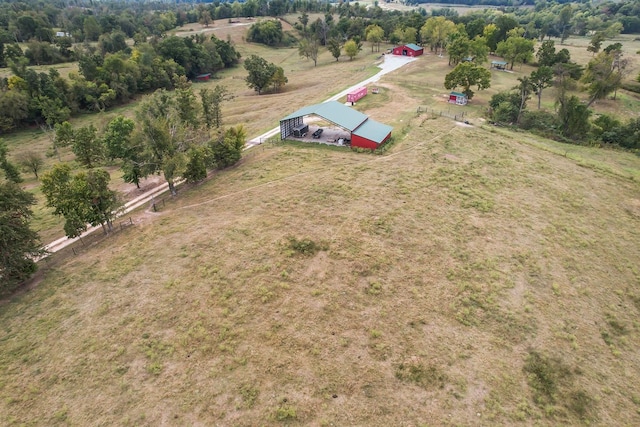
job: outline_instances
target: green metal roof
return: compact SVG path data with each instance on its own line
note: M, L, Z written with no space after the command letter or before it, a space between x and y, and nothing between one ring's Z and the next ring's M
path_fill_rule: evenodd
M508 62L502 61L492 61L491 64L504 65L508 64Z
M352 131L352 135L360 136L375 142L379 144L383 142L393 129L392 127L375 121L370 119L366 121L354 131Z
M454 95L460 97L466 97L466 95L462 93L453 91L449 93L452 95Z
M423 48L413 43L410 43L405 45L407 47L408 47L413 50L422 50Z
M323 103L304 107L285 117L281 121L289 120L294 118L313 114L321 117L333 123L350 131L354 130L369 118L362 113L336 101L330 101Z

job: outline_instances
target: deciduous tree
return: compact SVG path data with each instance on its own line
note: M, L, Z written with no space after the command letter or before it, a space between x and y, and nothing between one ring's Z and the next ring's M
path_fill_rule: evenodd
M435 54L439 54L444 47L447 39L450 34L456 31L456 25L442 16L432 17L427 19L420 30L420 35L423 41L429 43L431 50L435 50Z
M44 164L44 160L41 154L34 151L28 151L23 153L18 156L18 162L23 168L28 170L33 173L36 179L39 179L38 173L41 169Z
M525 76L517 79L519 83L514 89L517 89L519 94L520 100L517 118L516 122L520 123L521 116L526 107L526 103L530 98L531 94L534 90L533 84L531 82L530 78Z
M15 183L11 181L0 179L0 255L0 293L11 291L19 284L30 277L36 270L37 266L34 260L44 253L39 241L38 234L30 228L30 222L32 215L31 206L35 204L35 196L23 190Z
M176 195L175 181L183 176L188 159L187 154L192 147L202 146L208 138L207 132L203 132L198 123L183 120L175 93L159 90L141 104L136 114L137 122L139 126L133 139L135 144L142 146L143 169L144 175L162 172L169 186L172 195Z
M367 27L365 31L365 36L367 41L371 43L371 49L373 53L374 47L376 47L378 52L380 49L380 44L384 38L384 29L378 25L372 24Z
M470 88L473 86L477 86L477 90L482 90L490 87L491 73L487 70L470 62L465 62L457 65L450 73L445 76L445 88L450 90L455 89L459 86L463 88L462 92L466 95L470 101L475 93Z
M68 237L77 237L87 229L87 223L95 226L101 225L106 234L112 229L112 222L122 204L115 191L109 189L108 184L111 178L106 171L99 169L79 172L75 175L71 175L71 169L68 164L57 164L48 172L43 175L41 189L47 200L47 205L54 208L54 213L65 218L65 232Z
M590 96L587 107L597 100L603 99L611 93L615 91L617 87L621 84L621 74L617 72L615 63L616 55L614 52L608 53L603 51L589 62L582 78L583 83L587 84L587 90Z
M275 71L275 65L268 62L265 59L255 55L252 55L244 61L244 68L248 71L248 75L245 79L249 87L261 94L262 90L270 84Z
M213 90L206 88L201 90L200 93L203 117L206 127L209 128L213 127L218 128L222 126L222 103L233 98L225 87L218 85L217 84Z
M512 70L515 63L521 64L529 61L532 59L534 51L534 41L520 36L511 36L507 40L499 42L496 50L496 54L503 57L505 59L510 62L510 69Z
M330 38L327 42L327 48L338 63L341 53L341 44L339 39L335 38Z
M233 165L241 159L243 149L246 143L246 130L241 126L228 128L224 133L220 133L217 138L214 139L210 142L209 147L212 153L213 160L217 168L222 169Z
M285 76L283 68L278 66L275 66L275 70L273 74L271 79L271 83L273 86L275 93L279 92L282 87L288 82L288 78Z
M93 124L89 124L91 125L79 128L73 131L73 137L71 143L72 150L76 156L77 160L83 165L90 169L94 167L95 164L104 158L104 145L97 135L97 130Z
M353 39L349 39L344 45L345 54L352 60L357 55L359 51L358 44Z
M319 52L319 40L314 36L309 37L305 37L300 40L299 45L298 51L300 56L309 59L313 60L315 66L317 65L317 61Z
M541 101L542 93L544 89L552 86L553 80L553 71L551 67L541 66L536 70L531 73L530 77L530 81L538 98L538 110L541 106Z

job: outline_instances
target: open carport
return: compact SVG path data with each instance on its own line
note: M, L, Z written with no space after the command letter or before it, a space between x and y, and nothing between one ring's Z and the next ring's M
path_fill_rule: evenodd
M335 101L331 101L304 107L280 120L280 135L283 140L292 136L295 128L304 124L304 116L317 116L347 131L351 135L347 138L330 139L336 136L336 132L328 132L322 136L321 141L337 143L341 139L350 139L352 147L358 147L372 149L376 149L390 138L392 127L372 120L367 115ZM311 135L307 135L303 138L307 141Z

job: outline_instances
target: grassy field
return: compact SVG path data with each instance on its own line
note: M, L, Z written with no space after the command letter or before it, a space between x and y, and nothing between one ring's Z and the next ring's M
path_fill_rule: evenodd
M6 425L213 425L236 426L272 425L463 426L528 425L640 425L640 325L637 321L640 307L640 157L630 153L563 144L483 124L482 109L491 93L512 86L520 73L499 73L491 90L479 93L467 110L470 127L432 113L416 114L417 106L450 112L441 83L447 60L426 56L380 81L380 94L366 96L356 107L394 128L394 144L384 156L360 154L343 149L297 143L264 144L250 150L238 166L215 174L209 181L182 191L158 212L138 211L131 216L135 225L82 249L79 256L55 255L29 288L0 304L0 417ZM375 54L335 64L325 57L315 69L292 49L263 52L286 68L291 86L282 94L257 96L244 86L241 70L229 70L216 83L229 84L236 97L225 109L227 124L245 123L253 135L275 126L281 116L301 106L316 102L371 74ZM238 44L247 54L254 47Z
M563 153L565 145L481 127L462 127L447 119L407 114L405 130L385 157L297 144L262 145L238 166L185 193L158 213L139 212L134 226L96 245L81 256L57 260L30 292L18 295L0 306L0 417L9 425L495 425L637 425L640 421L639 324L640 193L637 180L615 172L624 163L638 176L640 159L583 147L582 156L601 163L588 164Z
M230 126L243 125L251 138L277 126L280 118L305 105L320 102L348 87L376 73L380 57L379 52L372 53L368 42L353 62L342 56L338 62L326 51L322 51L315 68L312 61L300 58L296 47L276 49L245 42L247 28L255 20L241 19L236 24L221 20L207 28L195 23L175 30L176 35L186 36L200 32L212 34L223 40L231 40L244 57L257 54L282 67L289 81L282 92L259 95L245 85L246 70L241 66L218 73L213 81L193 85L196 91L219 84L225 86L234 98L223 106L224 123ZM451 70L447 65L447 59L428 54L381 83L381 96L365 98L356 108L365 110L375 118L401 129L406 123L405 112L421 108L453 115L465 113L466 117L477 123L482 123L488 101L498 91L507 90L517 84L517 78L530 73L534 68L527 65L515 68L512 72L492 71L492 88L479 92L467 107L450 106L446 102L448 91L443 88L443 76ZM44 199L33 176L25 173L25 186L36 195L38 202L34 209L35 215L33 224L45 244L63 235L62 220L52 216L50 209L44 206ZM51 145L51 136L38 129L30 129L3 137L10 147L10 158L15 159L28 150L46 153ZM640 106L640 99L636 94L620 91L618 101L607 100L598 102L593 108L598 112L614 113L623 118L634 117ZM114 117L121 114L132 118L141 96L128 104L100 114L81 115L71 120L74 126L83 126L92 123L101 129ZM620 36L619 40L624 44L625 55L631 59L630 76L635 76L640 69L640 62L635 54L640 48L640 43L631 36ZM591 58L586 49L588 38L569 38L566 45L575 61L585 63ZM140 193L134 186L124 183L116 165L108 165L113 181L112 186L130 198ZM554 109L554 89L547 89L543 96L543 108ZM37 67L38 71L57 66L64 75L77 69L77 64L60 64L56 66ZM413 91L410 101L396 92L400 86ZM153 176L143 184L143 190L158 183L158 178ZM45 171L58 161L56 157L46 158ZM73 160L73 154L68 150L62 152L62 160ZM283 20L283 28L290 31L292 26ZM296 17L288 17L288 22L296 22ZM390 46L380 46L382 51ZM374 110L372 104L379 105Z

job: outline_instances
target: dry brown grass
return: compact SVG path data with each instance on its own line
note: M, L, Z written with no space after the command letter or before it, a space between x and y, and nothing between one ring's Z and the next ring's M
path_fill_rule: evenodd
M150 425L576 425L588 422L609 425L638 425L640 404L638 343L640 217L639 158L585 147L566 153L564 145L508 131L460 126L449 120L414 113L423 98L410 81L423 71L418 67L381 82L382 94L359 104L375 117L394 124L396 144L382 157L312 146L269 143L253 150L242 163L176 198L159 213L141 213L136 226L98 244L81 256L60 260L35 289L0 306L0 342L0 417L9 424Z
M427 57L380 81L381 94L364 98L357 107L394 126L395 145L383 157L302 144L265 144L250 151L242 163L181 194L158 213L141 212L134 216L136 225L94 245L80 256L55 259L36 287L0 305L0 417L9 425L432 425L640 425L639 293L640 159L633 154L555 143L525 134L481 126L479 105L469 107L474 127L459 126L447 119L415 114L417 105L443 105L437 77L447 66ZM235 102L256 106L251 131L267 130L285 111L322 99L315 91L338 91L336 87L257 97L238 84ZM348 77L360 78L355 62L340 65ZM226 111L229 122L239 123L243 116L230 106ZM312 78L313 66L297 61L301 72ZM224 79L233 84L233 70ZM419 81L433 81L420 90Z
M312 61L300 58L296 48L271 49L261 45L248 43L244 39L248 28L255 20L241 19L239 23L230 24L227 20L221 20L206 28L199 24L192 24L176 30L176 34L186 36L197 32L214 33L219 39L231 40L244 57L255 53L283 67L290 81L280 93L267 93L259 96L246 86L244 79L246 72L242 66L220 72L212 82L195 84L196 91L219 84L225 86L235 98L223 106L224 123L229 126L244 125L250 138L256 136L278 125L280 118L303 106L323 101L338 92L374 74L377 70L379 53L371 53L368 42L353 62L342 56L337 63L327 51L322 52L315 68ZM446 103L448 91L443 86L444 76L452 69L447 66L447 59L427 54L418 61L408 65L381 84L384 94L363 99L356 108L365 110L375 118L391 125L402 128L406 122L403 111L415 110L419 106L455 114L465 113L468 118L479 123L485 113L487 103L493 94L513 87L518 77L529 74L534 68L529 66L516 67L513 73L492 71L492 88L478 92L468 107L452 106ZM36 195L39 203L36 207L34 225L45 243L64 235L60 218L53 218L50 210L44 207L44 199L38 190L38 182L26 173L26 186ZM25 151L32 150L45 153L52 142L38 129L31 129L3 138L9 143L10 157L15 158ZM635 95L621 90L618 101L600 101L594 107L597 112L613 113L622 117L633 117L640 105L640 99ZM131 103L97 115L82 115L71 120L75 127L92 123L101 129L114 117L121 114L132 118L141 97ZM577 62L586 62L591 58L586 50L588 38L569 38L566 45ZM632 59L631 68L634 72L640 65L632 53L640 48L640 44L629 36L619 36L625 47L625 54ZM138 193L134 187L123 182L117 167L111 167L114 188L132 196ZM553 109L555 93L553 89L546 89L543 98L543 107ZM400 87L410 90L412 97L410 109L403 96L395 92ZM52 157L46 161L45 170L51 167L58 159ZM68 149L62 154L65 160L73 159L73 154ZM62 64L63 71L74 69L75 64ZM290 30L291 26L283 20L284 30ZM533 99L529 105L536 106ZM289 21L296 22L292 16Z

